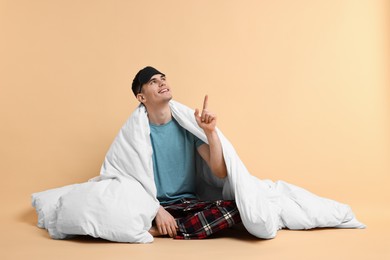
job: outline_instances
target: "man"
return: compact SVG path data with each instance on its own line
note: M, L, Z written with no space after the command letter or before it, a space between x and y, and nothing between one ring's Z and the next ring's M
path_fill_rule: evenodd
M234 201L201 202L197 200L195 192L195 153L198 152L208 165L215 176L222 179L228 176L220 140L216 131L217 116L208 110L208 95L205 96L201 114L197 108L194 114L197 124L203 129L209 144L203 142L191 133L180 126L172 116L169 102L172 98L172 90L166 79L165 75L154 68L148 66L138 72L133 81L132 90L138 101L144 105L147 111L151 133L150 135L153 151L153 159L154 177L157 190L157 198L161 204L154 221L155 225L149 231L153 236L168 235L175 238L183 239L204 238L218 231L241 221Z
M58 239L87 234L118 242L151 243L154 236L165 235L178 239L195 239L204 238L242 221L246 230L251 234L261 239L273 239L281 228L297 229L310 229L318 227L357 228L366 228L356 218L348 205L329 199L318 196L300 187L281 181L261 180L250 174L230 143L216 127L216 116L208 110L208 97L204 100L202 112L192 110L172 99L171 89L164 74L151 67L146 67L135 76L132 87L135 95L141 103L128 119L119 132L106 155L99 175L85 183L67 186L33 194L33 204L38 213L39 226L47 228L51 237ZM199 201L200 197L218 199L223 197L231 200ZM194 134L207 141L208 145L196 138ZM196 174L196 191L194 180Z

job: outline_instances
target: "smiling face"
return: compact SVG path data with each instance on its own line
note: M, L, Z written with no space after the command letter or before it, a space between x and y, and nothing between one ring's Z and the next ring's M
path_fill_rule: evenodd
M171 88L170 87L166 80L166 76L161 74L156 74L146 83L142 87L141 92L137 95L137 99L142 103L147 106L151 106L164 104L169 102L172 98Z

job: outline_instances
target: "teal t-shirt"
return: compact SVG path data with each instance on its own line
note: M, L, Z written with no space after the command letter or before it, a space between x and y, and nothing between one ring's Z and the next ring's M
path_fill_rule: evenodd
M149 122L150 128L150 136L153 149L153 159L154 177L157 190L157 198L161 204L171 203L182 198L196 198L195 191L195 173L196 175L195 162L196 148L205 143L178 124L178 123L173 117L172 120L163 125L155 125Z

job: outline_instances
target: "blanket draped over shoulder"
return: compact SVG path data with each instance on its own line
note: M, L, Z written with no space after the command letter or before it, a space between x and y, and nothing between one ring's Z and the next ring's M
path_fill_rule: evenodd
M150 131L146 108L141 103L122 127L106 155L101 170L100 175L84 183L70 185L32 194L32 203L38 214L38 226L47 229L52 238L61 239L72 237L76 235L87 235L120 242L149 243L154 240L148 231L159 207L154 179L152 155L153 151L150 138ZM274 238L278 230L283 228L294 229L310 229L320 227L353 228L362 228L366 226L357 220L349 206L330 199L320 197L300 187L281 181L262 180L250 174L233 147L218 128L217 133L222 144L223 154L227 169L227 177L223 179L215 177L203 159L197 154L196 163L197 185L197 195L201 200L235 199L243 224L249 233L259 238L266 239ZM208 144L205 134L196 122L193 110L171 99L170 104L172 115L181 126Z

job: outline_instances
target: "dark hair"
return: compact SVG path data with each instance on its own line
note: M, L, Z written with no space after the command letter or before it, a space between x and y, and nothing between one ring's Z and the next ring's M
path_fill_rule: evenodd
M150 66L147 66L139 71L134 78L132 84L132 90L135 96L141 92L142 88L142 86L148 82L154 75L159 74L160 74L164 76L166 75L160 72L156 69Z

